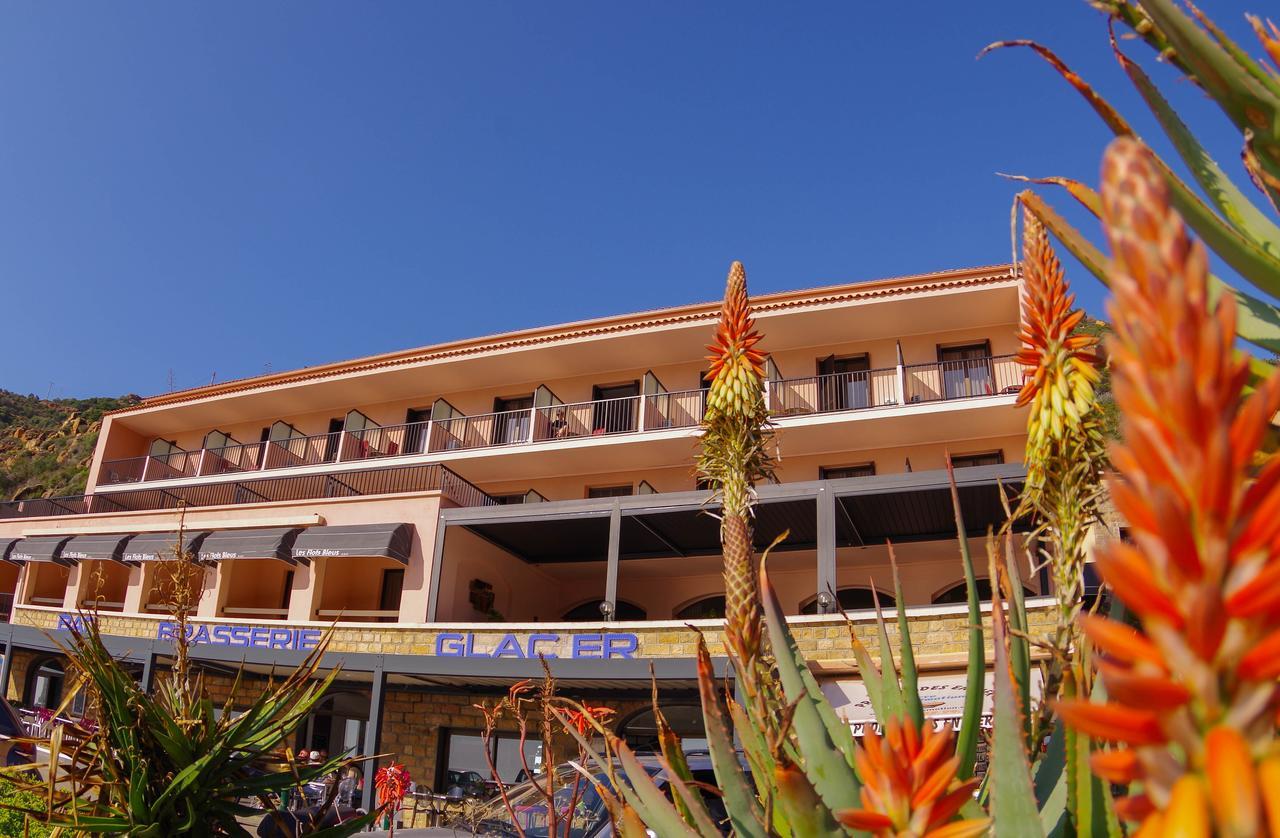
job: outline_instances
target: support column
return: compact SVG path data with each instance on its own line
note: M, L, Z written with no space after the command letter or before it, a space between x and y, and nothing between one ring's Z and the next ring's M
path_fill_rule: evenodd
M816 497L817 507L817 564L816 593L820 596L826 592L834 592L836 588L836 561L835 496L827 486L821 486ZM834 603L830 609L819 608L819 613L825 613L838 607Z
M144 599L152 584L153 580L155 562L148 561L129 568L129 580L124 599L123 612L128 614L145 613L145 603Z
M443 569L446 534L448 529L444 520L437 514L430 569L426 617L427 622L436 622L439 603L439 593ZM405 621L404 608L405 604L402 598L401 622Z
M144 660L140 683L141 689L147 693L151 693L154 684L156 655L153 650L147 654Z
M225 602L224 580L224 562L216 562L210 566L206 567L202 583L202 589L200 599L197 606L197 617L209 619L216 617L219 609Z
M12 630L11 628L4 642L3 660L0 664L0 697L8 698L9 693L9 688L14 648L12 638Z
M387 678L384 668L380 661L372 673L372 682L369 719L366 727L363 751L366 756L380 753L383 716L383 707ZM377 768L374 760L366 760L363 765L364 783L361 806L367 811L373 811L375 797L374 778Z
M612 620L616 618L617 604L617 595L620 549L620 534L621 526L620 503L615 498L610 517L605 593L605 600L611 604L613 610L606 618Z
M319 607L327 560L322 558L310 560L309 566L299 563L294 569L293 583L291 588L287 619L291 622L302 622L318 619L315 612Z

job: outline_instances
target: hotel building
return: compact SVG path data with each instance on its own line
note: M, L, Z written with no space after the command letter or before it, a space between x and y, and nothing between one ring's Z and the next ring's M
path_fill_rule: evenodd
M187 545L205 564L191 649L214 691L226 694L238 669L248 673L237 700L260 691L261 679L296 662L334 625L323 668L342 667L336 689L299 734L298 747L396 754L420 784L443 791L454 772L485 772L475 704L540 671L546 655L563 693L615 707L618 731L642 746L652 735L650 665L669 713L692 739L698 736L692 625L705 633L723 671L719 631L724 602L715 518L693 470L704 400L703 359L720 304L706 303L502 334L167 393L105 417L84 496L0 503L0 591L11 596L0 677L11 701L22 707L55 707L70 684L54 640L90 609L112 651L148 684L172 661L172 632L158 570L182 526ZM777 481L760 487L755 532L760 547L789 531L768 562L798 640L839 711L856 723L868 717L851 662L849 631L871 636L873 588L885 607L894 603L886 540L893 540L932 715L952 714L965 658L967 615L943 452L951 452L973 554L985 565L984 533L1004 520L1000 488L1018 488L1027 414L1016 406L1020 279L1007 265L761 295L752 299L768 360L767 403L776 428ZM512 780L519 765L516 739L501 736L493 746L503 780ZM1047 618L1041 578L1029 572L1023 580L1034 622Z

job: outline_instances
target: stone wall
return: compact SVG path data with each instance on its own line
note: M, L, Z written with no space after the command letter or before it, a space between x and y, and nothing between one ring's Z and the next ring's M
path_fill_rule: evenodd
M552 657L605 657L611 647L616 657L657 658L691 658L696 654L697 632L687 626L669 623L560 624L529 624L395 625L384 624L340 625L332 630L329 651L427 656L486 656L520 658L540 653ZM803 654L814 664L845 664L852 660L851 628L874 656L878 648L877 627L873 616L861 614L845 620L839 616L793 618L792 631ZM967 649L968 614L964 607L921 608L907 615L915 651L922 668L963 666ZM103 613L98 619L102 634L156 639L160 618ZM12 617L13 622L56 631L60 614L57 610L17 606ZM329 626L318 623L253 622L227 619L214 621L193 620L195 626L245 626L310 630L316 637ZM1052 607L1043 599L1028 608L1031 635L1047 635L1054 619ZM724 655L723 634L718 621L696 622L713 655ZM887 630L896 647L898 626L890 614ZM991 650L990 613L984 614L988 657ZM270 641L265 632L255 637L254 645L264 646ZM630 635L636 638L635 648L631 647Z

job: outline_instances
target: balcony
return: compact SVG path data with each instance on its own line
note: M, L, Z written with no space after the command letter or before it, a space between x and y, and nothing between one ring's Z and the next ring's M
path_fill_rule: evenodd
M99 491L93 494L0 503L0 519L32 518L215 506L431 491L439 491L459 506L485 506L495 503L486 493L442 464L420 464L347 471L339 474L318 474L298 476L262 477L252 479L123 491Z
M392 426L371 426L361 429L291 438L103 462L98 486L264 471L304 466L552 444L592 438L696 428L704 412L706 390L692 389L572 403L555 403L526 409L450 417ZM769 381L765 395L772 416L783 426L792 417L853 412L1010 395L1021 389L1022 373L1012 354L958 361L937 362Z

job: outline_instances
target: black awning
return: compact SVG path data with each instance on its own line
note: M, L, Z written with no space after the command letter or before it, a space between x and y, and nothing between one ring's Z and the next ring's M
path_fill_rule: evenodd
M134 562L153 561L174 558L178 536L178 532L162 532L158 533L144 533L133 536L126 544L122 553L122 560L126 562ZM184 549L191 554L197 554L205 538L210 534L206 531L187 531L184 536Z
M40 536L24 538L12 547L9 556L9 560L23 562L51 562L64 563L62 559L62 549L71 536Z
M407 564L412 544L413 526L406 523L386 523L382 524L310 527L297 536L292 549L292 558L299 560L307 560L319 558L376 557L385 557Z
M62 549L62 558L79 561L90 560L109 560L123 562L122 555L126 541L130 538L130 534L95 534L93 535L76 535L66 542Z
M941 488L841 497L837 499L838 540L841 546L873 544L883 544L887 539L896 542L945 540L956 538L956 522L949 489ZM993 483L966 485L957 488L967 535L971 537L983 536L989 529L999 530L1006 518L1001 500L1001 485ZM1020 518L1013 526L1015 533L1029 530L1029 522ZM1006 484L1004 490L1022 488ZM1016 506L1016 496L1010 504Z
M10 561L10 553L15 545L22 539L19 537L13 537L11 538L0 538L0 560L6 561ZM16 561L13 563L21 563Z
M271 528L263 529L214 531L205 538L199 550L199 558L203 561L215 561L245 559L277 559L293 564L295 560L291 551L295 540L300 532L301 528Z

